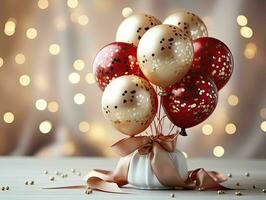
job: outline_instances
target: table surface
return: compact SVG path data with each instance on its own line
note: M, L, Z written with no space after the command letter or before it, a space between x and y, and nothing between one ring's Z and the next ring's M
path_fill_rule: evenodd
M175 190L138 190L129 186L123 189L131 194L115 194L96 191L89 195L85 194L85 188L71 189L55 189L51 190L42 188L50 187L76 185L81 185L86 183L81 178L93 168L100 168L110 170L114 169L118 159L96 158L45 158L23 157L0 157L0 186L8 186L11 188L7 191L0 191L0 199L7 200L11 199L18 200L28 200L35 199L46 200L50 198L53 200L72 200L76 199L83 200L92 199L96 200L115 199L135 199L142 199L144 200L151 199L155 200L164 199L235 199L239 198L244 199L266 199L266 193L262 193L262 188L266 188L266 160L238 160L216 159L188 159L188 163L189 169L194 169L199 167L203 167L208 170L215 170L225 174L232 173L232 177L223 185L236 188L236 182L241 183L237 190L228 190L222 195L218 195L216 191L197 191ZM55 175L56 171L69 174L67 178L62 178L61 176ZM25 181L31 181L35 181L34 185L25 185ZM74 168L77 172L81 172L81 177L71 171ZM240 190L243 196L236 196L235 192ZM56 177L53 182L48 179L52 176ZM250 177L245 176L245 172L250 172ZM175 198L171 198L170 193L175 193ZM255 184L259 189L251 188ZM44 174L44 170L48 170L48 174Z

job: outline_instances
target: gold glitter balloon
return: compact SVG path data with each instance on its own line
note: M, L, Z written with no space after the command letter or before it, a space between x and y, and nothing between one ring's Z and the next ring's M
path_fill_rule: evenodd
M134 75L126 75L117 78L108 84L103 93L102 100L102 110L106 119L108 119L116 129L125 134L131 136L135 135L143 131L150 125L154 118L157 112L158 102L156 93L150 83L144 79Z
M140 41L137 51L137 56L140 68L149 81L158 86L162 87L166 87L175 83L179 82L185 75L189 70L193 60L193 47L191 38L182 30L175 26L162 24L154 27L149 30L145 33Z
M201 37L207 37L208 35L207 29L206 26L202 20L196 15L192 13L188 12L178 12L169 16L164 20L163 24L167 24L177 26L181 29L186 33L190 35L193 40L194 40Z
M122 22L119 26L116 35L116 41L119 42L133 43L136 47L138 45L139 41L146 31L150 29L150 28L159 24L162 22L153 16L145 14L135 14L128 17L124 20Z

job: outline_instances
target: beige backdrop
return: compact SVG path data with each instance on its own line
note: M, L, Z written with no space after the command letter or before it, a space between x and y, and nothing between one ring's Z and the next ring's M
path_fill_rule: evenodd
M178 10L187 10L195 13L201 17L208 27L209 35L218 38L226 43L232 51L235 61L235 69L232 77L228 84L219 92L219 103L211 117L201 124L194 128L188 129L189 136L179 138L178 147L190 157L214 157L213 149L217 146L222 146L215 151L223 157L254 158L266 158L265 148L266 142L265 124L266 116L266 63L265 59L266 33L265 25L266 13L266 1L256 0L252 1L244 0L178 0L86 0L73 1L57 0L3 0L0 6L0 69L0 89L1 93L0 104L0 155L37 155L41 156L74 155L97 155L112 156L109 146L123 136L111 127L101 114L101 97L102 93L91 77L93 59L99 49L106 44L114 41L116 29L123 18L122 9L129 6L134 12L142 12L154 15L162 20L168 15ZM244 38L240 33L241 26L237 23L237 15L245 15L248 20L247 26L253 30L252 38ZM75 69L72 65L76 59L82 59L86 65L81 71L82 63L77 64ZM82 93L75 97L76 101L83 104L76 104L72 98L78 93ZM38 110L35 104L38 99L45 99L37 103ZM70 79L74 84L69 81L69 75L74 72ZM39 127L42 121L50 121L42 123L40 132ZM55 42L58 46L49 46ZM58 103L59 109L55 111ZM61 52L57 52L59 46ZM48 104L53 101L57 103ZM45 102L49 105L47 109Z

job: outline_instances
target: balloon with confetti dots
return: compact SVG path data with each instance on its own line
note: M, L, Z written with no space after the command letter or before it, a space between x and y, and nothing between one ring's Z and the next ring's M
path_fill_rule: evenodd
M119 26L116 35L116 40L117 42L121 42L132 43L137 46L138 45L140 40L146 31L155 26L161 24L160 20L151 15L145 14L133 14L122 21L122 22Z
M224 43L217 39L209 37L203 37L193 41L194 51L194 58L192 68L193 70L197 70L201 73L209 76L213 80L216 85L218 90L222 89L229 80L232 74L234 65L232 53L231 54L230 50Z
M166 92L170 95L166 96L162 96L162 104L168 118L177 126L183 128L181 129L192 127L200 123L209 117L214 110L217 104L218 98L218 94L217 89L213 81L208 77L195 72L190 71L182 80L181 82L170 87L166 88Z
M149 82L144 79L134 75L130 75L126 76L122 76L118 78L113 81L108 85L103 93L102 100L102 110L106 119L108 119L114 127L122 133L131 136L135 135L143 131L150 125L154 118L157 112L158 102L156 93L152 86Z
M202 20L198 16L193 13L189 12L181 11L170 15L164 20L163 24L167 24L177 26L189 35L190 35L193 40L194 40L201 37L206 37L208 36L208 32L206 26Z
M145 78L141 71L138 65L137 60L137 49L134 45L126 43L120 42L115 42L110 44L109 44L102 48L98 53L94 61L93 66L93 70L95 77L97 83L101 90L104 90L107 85L114 79L123 75L135 75Z
M180 81L186 74L189 70L191 66L193 59L193 48L192 41L188 35L182 30L175 26L167 25L163 24L154 27L147 31L143 36L140 41L139 45L137 49L137 56L139 63L141 69L143 73L149 81L158 86L163 88L176 83Z

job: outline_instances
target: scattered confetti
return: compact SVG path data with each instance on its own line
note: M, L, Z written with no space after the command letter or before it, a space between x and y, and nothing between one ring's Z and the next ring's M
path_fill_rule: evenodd
M219 195L226 193L225 192L221 190L218 190L217 193Z
M234 193L236 194L234 195L238 196L242 196L242 193L238 191Z

